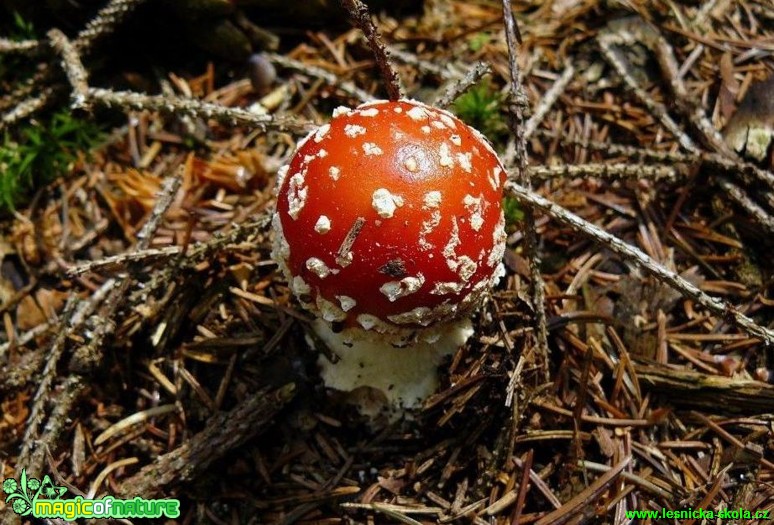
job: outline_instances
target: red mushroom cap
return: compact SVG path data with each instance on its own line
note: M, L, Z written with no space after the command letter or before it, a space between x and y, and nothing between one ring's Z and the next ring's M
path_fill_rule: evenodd
M501 205L505 169L484 137L448 112L410 100L369 102L353 110L338 108L330 121L302 141L287 167L280 171L275 229L275 256L302 304L328 321L389 332L447 321L467 313L502 274L501 261L505 244L504 220Z

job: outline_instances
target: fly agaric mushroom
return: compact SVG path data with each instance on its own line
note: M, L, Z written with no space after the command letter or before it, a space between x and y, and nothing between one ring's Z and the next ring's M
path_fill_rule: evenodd
M505 247L504 219L501 204L505 169L484 136L446 111L408 100L368 102L352 110L342 107L334 111L332 119L302 140L289 164L279 171L277 208L273 221L275 237L273 254L301 305L318 316L312 329L340 359L336 364L321 356L320 364L325 385L346 392L362 386L380 389L392 406L415 407L437 388L437 368L442 357L456 351L472 333L469 315L504 272L501 261Z

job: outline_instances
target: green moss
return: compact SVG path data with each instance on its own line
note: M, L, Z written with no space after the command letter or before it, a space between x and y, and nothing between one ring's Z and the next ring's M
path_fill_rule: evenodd
M454 103L452 109L458 117L471 126L477 129L496 145L501 143L507 135L508 129L505 117L501 110L503 105L504 97L491 83L487 77L458 98Z
M506 223L506 230L509 231L516 229L518 223L522 221L524 217L524 213L520 206L518 201L515 198L506 196L502 202L505 221Z
M470 50L474 52L478 51L486 44L491 40L491 34L484 32L480 32L474 34L468 41L468 46Z
M46 119L23 124L11 130L6 130L0 144L0 211L13 210L33 189L50 182L59 176L66 174L71 168L79 152L87 152L93 148L103 135L97 125L88 120L80 120L73 115L70 109L61 109Z

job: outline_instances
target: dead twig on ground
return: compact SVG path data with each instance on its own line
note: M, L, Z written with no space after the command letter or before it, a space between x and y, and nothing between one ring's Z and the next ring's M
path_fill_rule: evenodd
M368 102L376 99L373 95L357 87L351 82L342 80L335 75L321 68L304 63L276 53L267 53L266 56L271 62L279 66L306 74L323 80L327 84L338 89L345 94L362 102Z
M214 415L209 421L205 429L171 452L157 457L152 464L145 466L136 474L124 480L119 487L119 494L129 497L152 497L174 485L192 480L225 454L246 441L266 430L268 424L285 405L293 399L295 392L295 385L289 384L273 391L264 391L253 394L231 411Z
M749 415L774 412L774 386L758 381L712 375L691 371L681 367L643 363L635 361L634 366L641 384L654 393L665 396L670 404L683 408L701 409L724 415Z
M556 81L546 93L541 97L528 121L524 125L524 138L529 139L553 106L556 101L564 92L567 86L572 79L575 73L575 68L571 62L565 68L562 73Z
M535 525L547 525L562 524L576 517L586 509L590 508L590 504L601 496L602 492L606 490L612 483L616 481L631 461L631 457L626 457L615 466L606 472L573 498L558 509L547 514L537 521Z
M687 175L679 165L669 166L654 165L642 163L588 163L590 164L551 166L529 166L527 170L534 181L548 181L560 178L579 178L594 177L610 181L637 180L645 179L655 182L667 181L674 182L685 179Z
M465 77L449 85L444 92L437 97L433 103L434 106L442 108L448 108L458 97L464 93L474 85L482 78L491 72L490 66L482 62L477 62L468 72Z
M118 108L125 111L131 110L142 111L156 111L177 116L185 115L207 119L212 119L225 125L232 126L243 125L265 133L269 130L290 132L296 134L306 134L315 127L312 123L304 122L292 117L284 116L258 115L247 110L238 108L230 108L193 99L163 95L148 95L131 92L123 92L91 87L87 92L87 101L109 108Z
M554 219L585 235L638 266L655 277L724 319L729 319L750 335L761 338L768 345L774 344L774 331L759 325L729 304L719 299L711 297L683 278L654 261L641 251L546 199L513 182L507 182L506 191L518 199L547 213Z
M84 29L80 31L74 43L77 52L82 55L90 53L99 39L113 33L118 26L140 5L146 0L111 0L108 4L99 10L94 18L89 21Z
M506 31L506 38L509 51L509 65L512 102L509 105L511 130L516 140L517 177L519 182L527 187L531 187L530 175L527 169L527 153L525 129L524 123L529 105L520 78L520 70L517 58L517 46L518 32L509 1L503 0L503 14ZM533 209L528 205L524 211L525 233L525 250L529 259L532 297L537 329L537 363L541 370L544 382L548 377L548 350L544 284L540 270L540 259L537 249L537 237ZM518 380L509 383L509 388L515 388ZM513 394L509 392L506 398L512 398ZM526 358L523 353L519 359Z
M88 95L88 74L82 63L79 55L77 49L62 32L57 29L53 29L48 32L48 36L53 46L62 59L62 66L73 89L71 97L72 103L72 107L77 109L82 107L85 102Z
M346 9L349 14L353 24L362 31L374 56L387 92L389 99L394 101L402 98L402 90L399 77L396 70L391 65L388 51L382 40L380 35L371 19L371 16L366 5L359 0L341 0L342 6Z

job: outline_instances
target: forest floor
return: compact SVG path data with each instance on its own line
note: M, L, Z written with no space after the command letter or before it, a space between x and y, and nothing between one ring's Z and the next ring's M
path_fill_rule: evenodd
M32 130L58 111L63 136L77 149L83 142L68 128L95 123L108 132L64 164L64 171L5 212L0 227L0 367L0 475L46 477L73 495L180 499L180 523L332 524L337 523L629 523L631 510L774 511L774 139L774 14L766 1L616 3L594 0L513 3L521 43L507 45L502 4L490 1L427 0L419 13L374 18L407 97L443 105L487 135L508 169L506 276L474 316L475 336L441 367L442 386L411 419L370 424L323 388L304 335L311 316L299 306L270 256L275 176L306 132L329 119L334 108L386 96L386 84L362 31L344 23L283 33L279 47L253 60L249 72L208 63L198 71L170 68L150 77L127 71L91 82L79 67L100 68L100 39L121 25L123 15L104 11L86 33L49 32L42 41L0 39L0 58L21 57L40 64L24 82L3 70L1 167L20 166L18 151L40 154ZM642 523L703 523L703 517L641 518ZM512 98L513 50L525 99ZM0 503L4 523L19 522L9 503ZM761 516L743 522L725 518L711 523L767 523ZM41 139L65 144L55 132ZM118 9L138 2L112 1Z

